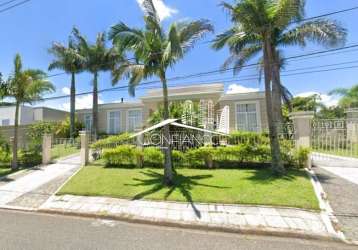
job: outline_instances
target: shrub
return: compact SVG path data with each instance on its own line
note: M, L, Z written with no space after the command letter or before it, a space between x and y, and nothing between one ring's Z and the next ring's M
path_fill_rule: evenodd
M30 126L26 134L32 142L33 143L37 144L41 144L42 140L44 134L55 134L56 129L58 125L58 123L54 122L38 122Z
M310 155L310 151L311 152L309 148L305 148L301 147L300 148L295 150L293 154L294 155L293 157L295 161L295 163L294 165L299 168L304 168L309 167L308 164L309 159Z
M131 134L127 133L123 133L123 134L112 136L106 138L101 140L99 140L91 145L91 148L96 149L100 149L113 148L114 144L115 146L120 145L126 143L131 138Z
M137 157L139 156L140 152L135 146L129 145L122 145L112 149L108 149L104 150L103 154L103 158L107 165L114 166L132 166L137 164Z
M186 155L188 162L191 166L198 167L205 166L205 167L210 169L214 168L214 160L217 150L211 147L201 147L201 148L189 150L186 154Z
M41 146L36 145L32 145L27 149L23 150L19 150L18 155L18 159L19 165L20 165L25 168L28 168L41 164L42 162Z
M10 146L8 142L0 135L0 163L9 163L11 161L10 150Z
M182 167L186 165L186 158L184 153L180 151L176 150L173 150L172 153L172 158L173 166L176 167Z
M236 132L232 132L228 138L228 143L231 145L246 144L257 145L264 144L268 144L269 142L269 138L267 133L250 132L244 131L234 131Z
M144 148L143 155L144 166L147 167L163 167L164 161L164 155L160 149L152 147L147 147L149 148Z

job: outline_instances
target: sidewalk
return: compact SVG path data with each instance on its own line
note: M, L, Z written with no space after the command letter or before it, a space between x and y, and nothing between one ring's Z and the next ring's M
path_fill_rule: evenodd
M40 188L44 185L50 183L56 179L69 174L67 173L71 173L80 167L80 160L79 156L74 156L58 161L57 163L37 168L28 172L25 172L20 175L9 176L6 181L6 184L2 183L0 187L0 207L13 206L17 206L15 201L19 198L24 197L28 195L43 195L43 203L50 197L52 193L40 192L35 191ZM31 204L27 202L29 205Z
M62 196L53 196L44 204L40 207L39 211L48 212L64 213L87 216L103 216L111 218L125 219L166 225L171 224L194 227L213 228L233 231L278 234L290 236L295 236L330 237L337 238L334 232L330 232L324 224L321 213L317 212L291 208L278 208L258 206L233 205L215 204L197 204L173 202L161 202L137 200L129 200L98 197L88 197L66 195Z

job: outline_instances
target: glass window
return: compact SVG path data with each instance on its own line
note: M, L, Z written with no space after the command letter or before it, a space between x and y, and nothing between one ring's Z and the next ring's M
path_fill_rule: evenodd
M250 131L259 131L258 124L257 109L256 104L252 103L254 104L237 104L237 130Z
M107 132L110 134L118 134L120 131L120 111L113 111L109 112L109 118L108 123L109 121L108 127L109 131Z
M2 119L1 125L4 126L9 126L10 124L10 119L4 119L3 121Z
M85 123L85 127L86 131L91 131L92 129L92 114L85 114L84 119Z
M128 131L130 132L134 131L138 129L141 129L142 125L142 111L140 110L129 110L128 113Z

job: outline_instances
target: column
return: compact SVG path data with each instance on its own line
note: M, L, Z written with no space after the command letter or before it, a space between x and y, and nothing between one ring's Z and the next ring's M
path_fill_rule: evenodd
M85 166L88 164L89 160L89 136L90 136L88 132L86 131L81 131L80 134L81 147L80 156L81 162L81 166Z
M50 163L51 163L51 157L52 139L52 135L50 134L45 134L43 135L42 150L42 164L46 165Z

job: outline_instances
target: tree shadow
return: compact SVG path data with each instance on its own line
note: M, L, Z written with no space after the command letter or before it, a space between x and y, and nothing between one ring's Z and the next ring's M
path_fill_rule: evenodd
M196 207L193 200L191 190L196 186L202 186L211 188L222 189L226 189L230 187L217 186L215 185L210 185L199 183L200 180L208 179L214 177L211 175L205 175L185 176L178 173L175 174L174 183L172 187L167 187L162 183L164 176L161 174L151 170L147 170L145 171L141 171L141 175L142 174L149 178L144 179L140 179L136 178L132 179L138 182L137 184L124 184L127 186L132 186L136 187L143 186L154 186L149 189L134 196L133 199L134 200L142 199L151 194L158 192L164 188L170 189L164 194L164 200L167 200L170 195L177 189L185 198L187 202L189 202L195 214L199 218L201 218L201 213Z
M281 175L275 175L270 168L266 168L268 169L256 169L250 170L250 173L252 173L252 176L248 177L247 179L261 184L265 184L265 183L269 184L275 180L279 180L294 181L296 178L301 177L308 179L309 179L309 177L307 173L303 170L295 169L288 169L286 173L286 174L279 176Z

